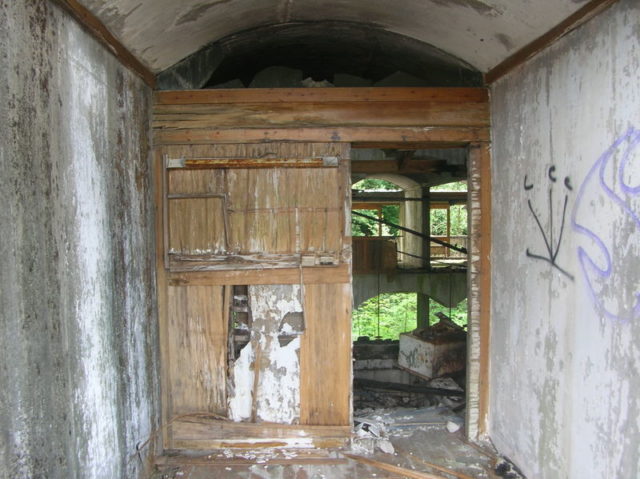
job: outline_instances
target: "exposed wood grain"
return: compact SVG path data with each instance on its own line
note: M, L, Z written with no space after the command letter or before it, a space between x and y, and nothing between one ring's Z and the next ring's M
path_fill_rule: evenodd
M469 295L469 311L467 367L467 408L466 429L469 440L478 440L487 432L489 379L489 358L491 279L491 159L489 145L477 144L469 147L469 194L470 228Z
M489 126L489 110L488 103L432 102L346 102L335 103L286 103L252 104L159 105L154 108L153 129L187 129L237 127L241 128L260 127L366 126Z
M224 198L194 198L172 199L168 202L169 214L169 248L171 252L186 255L206 251L221 253L227 251L226 224L225 218L226 214Z
M309 144L275 143L267 146L259 144L233 144L193 147L187 146L162 148L168 158L175 155L186 158L207 154L228 158L240 156L262 158L267 154L286 158L315 157L329 156L341 159L337 168L290 168L205 170L187 171L180 169L170 169L168 176L168 226L169 266L172 271L192 269L235 269L267 267L289 267L300 265L299 255L316 255L320 264L328 257L332 263L338 262L345 244L342 225L345 215L340 202L340 189L349 179L339 165L348 163L349 146L345 144Z
M203 286L175 287L168 288L168 303L169 349L166 364L169 370L170 417L196 411L226 414L226 363L227 341L227 314L223 311L224 299L224 288L219 286Z
M522 48L497 65L484 75L485 83L490 84L501 78L537 54L551 45L558 40L587 22L594 17L615 3L618 0L592 0L547 32Z
M154 130L154 144L160 145L227 143L244 143L290 141L297 142L344 142L348 143L369 142L393 142L397 147L404 146L414 143L430 144L432 148L440 147L465 146L471 142L488 142L490 138L489 127L341 127L329 128L320 127L316 128L249 128L162 130Z
M481 237L480 252L480 268L481 272L480 295L480 387L478 431L481 436L488 433L489 399L489 384L490 372L489 368L490 348L491 304L491 249L492 239L491 220L492 216L491 193L491 157L489 145L477 145L481 171L480 176L480 202L481 218L480 233Z
M60 6L64 9L74 18L99 42L109 51L126 67L130 69L143 79L149 87L155 88L156 82L155 75L126 48L107 28L102 22L77 0L51 0L56 4Z
M300 353L301 369L301 390L300 394L301 423L307 425L349 425L351 418L351 301L351 284L314 284L304 286L304 306L306 330L303 336Z
M161 152L155 151L153 159L153 174L155 201L156 271L158 316L160 353L160 357L161 419L162 424L167 424L170 419L170 394L169 355L169 326L167 320L167 310L168 306L166 273L165 266L165 235L163 211L165 206L164 195L164 164ZM171 443L170 430L162 427L162 448L167 448Z
M178 286L197 285L228 285L277 284L300 284L301 278L304 284L344 283L349 281L350 277L349 267L346 263L335 267L313 267L295 268L238 270L224 271L200 271L173 273L168 273L168 281L170 285Z
M342 446L351 436L351 430L350 426L336 427L276 424L272 423L256 423L234 422L195 416L176 419L170 426L174 440L175 447L189 449L232 448L242 448L246 449L300 446L308 446L310 442L318 447L325 445Z
M416 471L373 459L350 454L344 454L344 456L348 458L366 465L372 466L376 468L415 479L447 479L444 476L431 474L429 473Z
M219 89L180 91L158 91L155 95L155 104L162 104L247 103L265 102L269 103L282 102L332 102L351 101L374 102L381 101L386 102L391 101L402 102L411 101L478 102L482 103L488 101L488 91L484 88L403 88L389 87L385 88L286 88L231 90Z

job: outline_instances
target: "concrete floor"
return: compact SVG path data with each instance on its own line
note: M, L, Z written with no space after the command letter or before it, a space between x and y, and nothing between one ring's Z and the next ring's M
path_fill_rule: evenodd
M160 457L150 479L203 479L216 478L249 479L271 478L286 479L309 479L400 478L405 476L360 463L344 455L351 454L443 478L461 478L494 479L495 451L468 444L465 440L462 428L450 433L447 428L462 424L462 419L446 408L431 407L423 409L400 409L356 411L356 417L370 424L367 432L356 426L351 449L329 450L222 450ZM457 474L447 474L428 465L433 464L452 471Z

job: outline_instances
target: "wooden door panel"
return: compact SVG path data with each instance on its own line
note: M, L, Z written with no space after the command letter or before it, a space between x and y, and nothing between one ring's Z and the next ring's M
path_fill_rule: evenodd
M169 286L168 291L168 306L167 310L168 330L167 339L168 349L163 366L169 368L169 384L164 386L168 389L169 417L187 413L209 413L226 414L226 387L227 315L224 311L225 297L225 288L220 286Z

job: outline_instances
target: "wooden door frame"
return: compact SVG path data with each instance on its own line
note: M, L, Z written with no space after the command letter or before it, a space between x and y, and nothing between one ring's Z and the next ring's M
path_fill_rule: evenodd
M482 439L488 432L489 410L489 356L491 277L491 176L489 102L486 88L320 88L316 89L267 89L170 91L156 92L154 102L154 145L156 149L156 165L160 164L159 146L176 144L255 143L278 141L325 142L347 142L354 147L419 148L468 147L470 235L468 276L469 320L467 370L467 437L472 440ZM158 263L158 284L166 282L163 265ZM160 314L166 314L162 305L165 300L159 291Z

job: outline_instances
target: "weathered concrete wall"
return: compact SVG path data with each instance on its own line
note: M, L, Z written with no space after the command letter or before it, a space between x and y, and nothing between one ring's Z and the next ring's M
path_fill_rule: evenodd
M640 3L636 0L623 0L493 86L493 200L491 386L490 436L499 450L512 458L530 478L623 478L640 477L640 160Z
M143 467L136 455L136 443L144 441L156 424L157 411L156 336L154 297L152 214L148 157L150 90L51 2L38 0L0 1L0 260L0 477L101 478L137 477Z

